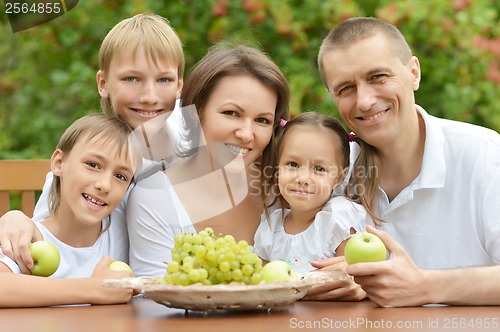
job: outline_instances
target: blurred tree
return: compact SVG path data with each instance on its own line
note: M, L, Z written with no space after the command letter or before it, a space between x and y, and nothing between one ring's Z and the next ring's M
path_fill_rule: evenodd
M346 18L354 16L377 16L395 24L405 35L422 65L423 77L420 89L417 93L417 102L433 114L443 117L465 121L500 130L500 5L497 0L406 0L400 1L378 0L331 0L327 1L305 0L176 0L105 0L101 1L82 1L68 13L46 24L18 33L12 33L4 10L0 16L0 158L48 158L64 129L75 119L85 114L99 111L99 97L96 89L95 78L99 45L108 31L120 20L141 12L154 12L168 18L180 36L184 46L187 72L205 53L212 44L221 41L242 42L256 46L267 52L282 69L290 82L292 93L291 109L296 114L304 111L313 110L336 115L336 110L320 80L316 63L319 45L330 29Z

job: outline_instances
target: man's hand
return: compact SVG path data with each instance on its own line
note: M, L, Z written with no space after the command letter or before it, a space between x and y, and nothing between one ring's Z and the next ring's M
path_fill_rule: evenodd
M390 254L390 258L388 260L381 262L359 263L347 266L346 270L348 274L354 276L354 281L359 284L371 300L381 306L385 307L416 306L428 303L430 289L425 281L426 277L425 271L418 269L400 244L398 244L388 233L379 230L367 225L367 230L381 238Z

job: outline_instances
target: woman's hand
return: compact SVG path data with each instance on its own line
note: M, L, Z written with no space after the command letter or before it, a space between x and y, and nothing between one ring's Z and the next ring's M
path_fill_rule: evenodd
M353 278L344 278L341 279L318 285L313 286L308 292L304 300L325 300L348 301L359 301L365 298L366 294L360 286L354 282ZM335 271L346 272L347 262L346 264L344 256L340 256L331 258L312 263L312 265L322 271Z
M26 274L30 274L30 269L33 265L33 261L29 249L30 243L43 239L42 235L34 224L34 222L20 211L15 210L5 213L0 219L0 245L2 248L3 254L14 260L20 268L22 273Z

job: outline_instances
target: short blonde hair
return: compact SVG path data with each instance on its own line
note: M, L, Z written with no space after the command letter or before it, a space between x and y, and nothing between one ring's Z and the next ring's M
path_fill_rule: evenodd
M119 56L126 52L132 51L134 54L142 47L145 51L146 55L150 57L156 65L160 62L164 63L173 64L178 66L178 76L181 80L184 72L185 62L184 55L180 39L174 30L170 25L167 19L158 15L152 14L139 14L129 18L122 20L111 29L102 42L99 53L99 69L106 73L109 69L111 61L114 57ZM113 112L109 98L101 98L101 104L102 110L108 114L113 114Z

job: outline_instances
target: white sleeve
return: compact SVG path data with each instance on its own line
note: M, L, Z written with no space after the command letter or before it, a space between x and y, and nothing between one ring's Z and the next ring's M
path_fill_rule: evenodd
M49 172L46 177L46 181L45 181L41 195L38 200L35 207L33 216L32 220L38 222L45 220L49 217L49 195L53 180L53 173Z
M341 196L338 196L331 199L323 209L315 217L324 219L324 224L328 225L329 229L328 244L329 249L332 253L336 252L337 247L344 241L351 237L350 231L352 227L357 232L361 232L366 230L367 215L363 206L351 201L346 198ZM318 220L316 218L315 224Z
M0 246L0 263L2 263L6 265L12 272L17 274L21 274L21 271L18 265L12 259L7 256L3 256L3 253Z
M158 172L138 182L135 187L131 190L127 205L126 215L130 243L129 256L129 263L136 276L145 276L160 277L164 275L166 270L166 262L171 261L171 251L174 245L173 236L190 227L180 228L181 222L178 218L183 207L176 205L169 189L169 184L163 172ZM191 224L190 230L195 231Z
M280 217L282 213L281 209L273 209L272 212L268 210L270 215L269 220L264 212L261 215L261 220L256 232L254 236L254 240L253 251L261 258L268 261L271 261L271 257L274 240L274 233L278 216L279 215Z
M111 217L111 221L110 232L111 230L113 235L112 244L112 251L113 253L112 258L123 261L129 263L129 240L127 227L126 212L126 206L130 192L133 187L133 183L129 188L127 192L117 208L112 212Z
M484 196L483 207L483 217L486 251L496 264L500 264L500 186L500 166L495 169L495 171L490 179L488 187Z

